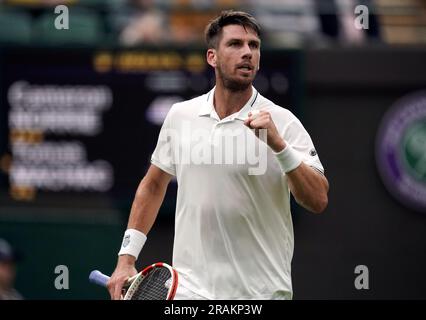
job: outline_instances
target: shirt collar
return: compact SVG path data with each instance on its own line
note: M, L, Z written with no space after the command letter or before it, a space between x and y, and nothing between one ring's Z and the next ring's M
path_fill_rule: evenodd
M237 112L232 115L231 120L237 119L244 120L248 117L248 113L252 110L255 103L258 97L258 92L252 85L252 94L250 98L244 106ZM201 107L198 114L200 116L212 116L215 112L213 103L214 97L215 87L206 94L205 103Z
M214 109L213 103L213 99L215 87L207 93L204 102L201 107L198 114L200 116L206 116L211 114Z

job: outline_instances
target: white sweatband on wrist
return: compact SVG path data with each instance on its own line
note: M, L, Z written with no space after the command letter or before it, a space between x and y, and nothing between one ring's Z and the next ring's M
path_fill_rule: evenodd
M285 148L281 151L277 153L274 153L282 171L285 173L287 173L295 169L301 164L302 160L300 155L288 144L287 144Z
M127 229L125 232L122 243L121 248L118 254L119 256L121 255L125 255L125 254L134 256L137 259L146 241L147 237L144 233L135 229Z

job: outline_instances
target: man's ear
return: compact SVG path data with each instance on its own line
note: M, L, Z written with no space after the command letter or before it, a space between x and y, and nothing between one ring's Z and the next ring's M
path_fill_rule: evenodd
M217 66L217 61L216 50L212 48L208 49L206 54L207 62L208 64L214 68Z

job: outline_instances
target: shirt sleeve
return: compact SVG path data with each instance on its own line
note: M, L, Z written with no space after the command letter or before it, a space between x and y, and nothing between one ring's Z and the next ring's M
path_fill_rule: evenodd
M310 166L318 171L324 175L324 168L320 160L312 140L310 136L300 121L295 117L286 127L285 126L283 137L285 141L291 145L293 149L297 151L301 156L304 163Z
M174 141L173 136L174 130L172 126L172 112L173 108L171 108L166 117L161 128L157 142L156 147L151 157L151 163L159 168L164 171L171 175L176 176L176 163L174 160L174 147L173 145Z

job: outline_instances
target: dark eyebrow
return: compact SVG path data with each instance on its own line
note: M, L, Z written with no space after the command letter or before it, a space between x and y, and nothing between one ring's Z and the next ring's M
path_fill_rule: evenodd
M237 38L233 38L229 39L226 43L237 42L242 42L242 40Z
M249 43L255 43L260 46L261 45L261 41L259 40L250 40Z
M237 38L233 38L229 39L226 43L228 44L232 42L241 42L244 40ZM259 45L260 47L261 41L257 39L253 39L248 41L250 42L248 43L255 43Z

